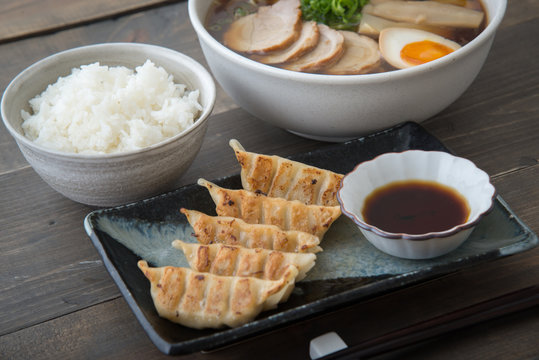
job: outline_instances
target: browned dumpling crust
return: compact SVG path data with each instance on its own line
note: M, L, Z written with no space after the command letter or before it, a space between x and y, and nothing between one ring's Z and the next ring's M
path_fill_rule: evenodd
M278 226L284 230L294 230L306 232L317 236L321 240L333 222L340 216L341 211L339 206L330 206L308 205L296 200L291 201L286 199L266 196L262 194L244 190L234 190L222 188L204 179L199 179L198 184L207 188L216 206L216 211L219 216L227 216L239 218L250 224L269 224Z
M280 157L247 152L237 140L233 139L229 143L235 152L237 160L241 166L241 178L243 188L250 191L261 192L270 197L278 197L290 200L297 200L309 205L338 206L337 194L343 175Z
M193 228L195 236L200 244L207 244L218 243L241 246L249 248L259 248L289 252L297 252L302 253L306 252L315 253L321 251L320 245L320 239L315 235L300 231L291 230L286 231L274 225L258 224L250 224L238 218L226 216L211 216L195 210L190 210L183 208L180 211L187 217L188 221Z
M296 267L290 266L285 272L282 279L276 281L266 280L250 277L241 277L221 276L208 273L202 273L186 268L166 266L153 268L148 266L146 261L140 260L137 265L151 283L151 294L156 310L160 316L174 322L196 329L209 328L218 328L224 326L237 327L253 320L261 311L275 308L279 302L286 301L294 286L294 280L298 271Z
M316 255L311 253L293 253L257 248L247 248L240 246L217 244L204 245L196 243L189 243L179 240L175 240L172 244L174 247L183 251L191 268L196 271L203 272L207 272L218 275L229 276L254 277L269 280L277 280L282 278L290 265L297 266L298 272L295 282L305 279L307 272L315 265Z

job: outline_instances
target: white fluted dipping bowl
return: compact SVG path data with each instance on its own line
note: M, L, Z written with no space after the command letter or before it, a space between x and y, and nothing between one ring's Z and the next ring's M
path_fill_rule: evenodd
M399 153L387 153L360 164L351 172L343 178L342 185L338 193L338 199L344 214L354 221L368 241L381 251L397 257L411 259L425 259L437 257L448 253L459 247L468 237L484 215L489 212L492 207L495 194L495 188L490 182L488 174L476 167L474 163L469 160L443 152L433 151L410 150ZM453 188L467 200L470 210L468 218L466 222L445 231L419 234L390 233L367 223L362 216L362 211L366 197L380 187L396 181L418 180L431 181Z
M2 96L1 113L5 126L17 143L23 155L40 177L55 190L74 201L95 206L113 206L131 202L172 190L174 185L190 165L199 151L207 128L207 120L214 106L216 93L215 84L211 76L205 68L194 60L174 50L152 45L132 43L110 43L81 47L54 54L32 65L19 74L9 85ZM110 154L85 155L57 151L36 144L23 135L21 109L31 113L28 101L45 90L48 85L55 83L60 76L65 76L71 74L71 69L96 62L110 66L125 66L132 69L143 64L148 58L157 66L161 66L174 77L174 82L187 85L188 90L200 89L199 103L204 107L194 124L179 134L154 145L133 151Z

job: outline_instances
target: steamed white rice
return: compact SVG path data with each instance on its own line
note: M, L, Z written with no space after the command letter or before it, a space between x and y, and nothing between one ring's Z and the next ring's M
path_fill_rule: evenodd
M157 143L178 134L193 124L203 107L198 102L199 90L187 91L185 84L174 84L173 77L161 67L157 67L149 60L134 70L119 66L115 67L102 66L96 63L75 68L69 76L59 78L55 84L49 85L43 93L29 101L33 114L22 111L23 122L22 127L28 138L43 146L65 152L91 154L123 152L143 148Z

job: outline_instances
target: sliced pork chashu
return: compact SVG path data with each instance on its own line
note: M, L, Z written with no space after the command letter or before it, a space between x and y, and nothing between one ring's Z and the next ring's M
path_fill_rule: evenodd
M330 67L325 69L326 73L334 75L342 75L361 74L366 72L379 63L380 59L380 54L377 42L369 37L361 35L351 31L340 31L344 38L344 46L345 50L343 56L335 64Z
M320 70L338 61L344 52L344 38L341 33L322 24L318 24L320 35L318 43L316 47L296 60L283 65L283 68L294 71L313 72Z
M317 45L319 38L319 29L315 21L312 21L302 23L301 33L298 39L291 45L285 49L271 52L265 55L253 55L251 59L267 64L278 64L294 60L298 58L302 55L311 50Z
M257 12L240 18L232 23L230 27L224 35L223 39L226 46L236 51L248 53L262 53L284 49L289 46L299 38L302 24L301 17L300 4L300 0L281 0L271 6L260 7Z

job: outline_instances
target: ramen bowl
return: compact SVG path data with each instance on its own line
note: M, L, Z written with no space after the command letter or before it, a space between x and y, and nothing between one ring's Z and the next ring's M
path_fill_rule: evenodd
M64 51L50 56L30 66L13 79L3 94L1 105L1 113L5 126L15 140L20 150L28 162L47 184L60 193L74 201L95 206L113 206L128 203L162 193L173 189L182 175L188 168L200 150L207 128L207 119L213 108L215 100L215 83L207 70L193 59L170 49L146 44L124 43L109 43L81 47ZM49 84L54 84L59 77L69 75L72 69L96 62L110 66L122 66L132 69L145 63L148 59L174 77L174 82L186 85L188 90L199 90L198 101L202 108L194 123L181 132L158 143L132 150L115 153L91 154L61 151L40 145L26 137L22 127L23 120L21 110L31 113L29 100L42 93Z
M295 72L255 62L229 49L213 37L205 27L204 22L212 0L188 0L189 15L210 69L217 81L239 106L260 119L304 137L327 141L344 141L406 121L421 122L438 113L455 101L470 85L479 72L488 54L496 32L505 12L506 0L482 0L487 13L488 24L482 33L469 43L456 51L439 59L411 68L383 73L359 75L326 75Z
M343 213L355 223L368 241L381 251L397 257L411 259L426 259L441 256L458 248L469 236L482 217L489 212L493 205L495 190L489 179L488 174L478 168L469 160L443 152L433 151L410 150L399 153L387 153L360 164L344 177L338 196ZM463 197L469 211L463 222L444 230L417 234L411 234L387 231L368 222L365 218L365 205L368 198L374 191L390 184L406 183L412 181L418 181L438 184L455 191ZM411 207L414 200L407 202L404 207ZM410 216L404 212L402 216Z

